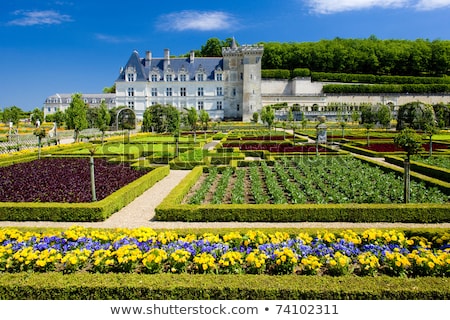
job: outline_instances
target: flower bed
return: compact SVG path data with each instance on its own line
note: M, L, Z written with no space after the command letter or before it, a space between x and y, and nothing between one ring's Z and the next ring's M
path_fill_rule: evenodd
M49 202L80 203L92 201L90 179L89 158L49 158L16 164L0 168L0 202ZM95 174L97 199L101 200L126 185L149 172L148 170L137 170L124 163L114 165L103 158L95 158Z
M274 275L289 274L320 275L325 274L335 276L350 274L365 276L385 275L414 277L425 276L449 277L450 273L450 234L445 232L430 239L417 235L408 236L403 232L395 230L386 231L371 229L359 233L349 230L338 232L321 231L313 235L302 233L291 235L285 232L264 233L260 231L230 232L221 235L212 233L179 235L173 231L159 232L146 228L105 231L75 227L61 232L24 232L9 228L0 230L0 272L21 272L25 271L44 272L56 271L66 273L82 272L99 273L122 272L132 273L245 274L265 274Z

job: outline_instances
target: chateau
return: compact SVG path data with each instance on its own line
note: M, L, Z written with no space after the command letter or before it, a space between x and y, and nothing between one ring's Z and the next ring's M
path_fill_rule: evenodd
M332 118L337 115L335 105L348 105L345 111L349 113L362 103L383 104L390 105L394 113L398 106L409 102L418 101L431 104L450 103L450 94L429 95L388 94L384 95L350 94L352 95L324 94L322 89L325 82L312 82L310 78L297 78L290 80L261 79L261 61L264 50L263 46L251 45L238 46L233 39L231 46L222 48L222 57L196 57L193 50L188 57L171 57L169 49L164 49L164 57L155 58L150 50L145 53L145 57L141 57L137 51L133 52L115 82L116 94L83 94L84 101L91 106L97 106L104 100L108 107L125 106L135 111L137 119L142 119L145 109L153 104L171 105L182 111L191 107L207 111L213 120L225 120L229 119L245 121L250 121L254 112L260 112L264 105L283 104L289 106L298 106L306 117L313 118L321 114ZM71 94L57 94L47 98L44 104L44 115L51 114L58 110L65 111L69 105Z

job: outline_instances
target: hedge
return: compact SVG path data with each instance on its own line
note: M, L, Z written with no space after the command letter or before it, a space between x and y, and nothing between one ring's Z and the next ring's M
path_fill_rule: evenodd
M213 222L227 222L231 221L248 222L353 222L380 222L427 223L437 223L450 222L450 213L448 204L270 204L221 204L217 205L207 204L195 205L181 204L182 200L199 178L203 171L203 167L197 167L181 181L178 187L171 192L155 210L155 219L160 221Z
M410 161L410 170L437 179L450 183L450 170L445 168L438 167L415 161ZM390 156L385 156L385 161L392 164L403 167L404 159L396 157Z
M264 69L266 70L261 70L261 78L268 78L285 79L289 79L290 77L290 72L289 70L281 69Z
M18 203L8 202L4 202L0 203L0 221L54 221L77 222L85 222L104 221L111 215L128 204L157 182L169 174L170 170L168 166L164 166L155 169L115 192L106 198L96 202L86 203L26 203L22 202Z
M254 275L219 275L163 274L150 275L134 274L98 274L78 273L66 275L59 273L20 273L16 274L0 274L0 298L6 300L168 300L414 300L446 300L450 298L450 280L446 278L427 277L411 278L402 278L382 276L368 277L344 276L340 277L320 276L302 276L298 275L280 276Z
M425 77L403 76L384 76L369 74L358 74L338 73L312 72L312 81L328 81L350 83L360 83L383 84L450 84L450 77Z
M328 84L323 86L323 93L334 94L353 94L351 93L360 94L370 94L391 93L414 94L433 94L440 93L438 94L446 93L450 93L450 84L405 84L401 85L397 84L393 84L359 85L333 84Z

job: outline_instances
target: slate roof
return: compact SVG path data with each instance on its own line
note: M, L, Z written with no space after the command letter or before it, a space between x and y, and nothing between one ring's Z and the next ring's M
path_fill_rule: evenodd
M223 70L223 57L195 57L193 62L191 63L189 57L175 58L171 57L169 66L173 71L175 75L175 81L180 71L184 68L185 72L189 75L188 81L194 79L197 72L202 68L207 78L206 80L214 80L214 71L219 69ZM140 58L138 53L135 50L130 57L126 65L116 81L125 81L125 74L128 67L133 67L136 69L137 77L136 81L148 81L150 74L156 71L160 75L160 79L162 79L164 72L164 58L151 58L149 66L145 66L145 58Z

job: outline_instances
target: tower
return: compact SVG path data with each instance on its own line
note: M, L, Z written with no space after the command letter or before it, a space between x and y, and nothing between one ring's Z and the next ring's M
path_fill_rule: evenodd
M225 117L242 119L242 121L250 121L254 112L258 112L262 109L261 94L261 60L264 50L262 46L256 46L250 45L238 46L233 38L232 46L222 48L224 72L226 73L226 78L224 84L225 97L224 101L225 105Z

